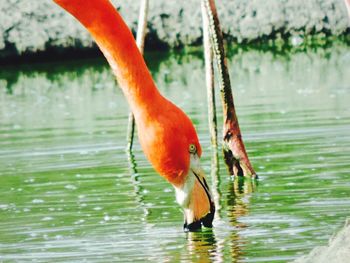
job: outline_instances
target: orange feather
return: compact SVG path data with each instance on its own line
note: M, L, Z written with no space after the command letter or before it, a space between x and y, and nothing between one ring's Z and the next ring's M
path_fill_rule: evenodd
M55 2L65 9L79 20L87 29L93 37L108 61L128 102L135 117L140 142L146 156L159 174L163 176L176 187L182 185L188 172L190 163L189 144L196 145L198 155L201 156L201 149L194 126L184 112L162 96L157 89L143 58L137 47L131 32L121 17L108 0L55 0Z

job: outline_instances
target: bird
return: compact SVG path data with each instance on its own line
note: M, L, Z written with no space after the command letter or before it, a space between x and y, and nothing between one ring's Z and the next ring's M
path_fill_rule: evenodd
M174 188L177 202L183 210L184 218L183 231L199 231L203 226L211 229L215 213L215 207L211 191L200 163L202 151L195 128L189 117L178 107L160 93L135 42L133 35L121 16L109 0L52 0L73 16L87 29L107 60L128 103L134 115L140 144L145 155L157 173L166 179Z

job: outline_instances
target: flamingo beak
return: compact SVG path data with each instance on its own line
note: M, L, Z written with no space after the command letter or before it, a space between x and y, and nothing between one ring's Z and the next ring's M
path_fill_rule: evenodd
M206 181L205 176L203 172L199 173L192 171L195 177L195 186L198 182L201 188L194 187L193 191L205 191L205 197L199 197L201 201L194 200L190 200L198 205L192 211L185 208L185 213L184 232L191 232L200 230L202 226L209 228L213 227L212 223L214 218L215 212L215 207L213 199L208 185ZM202 214L201 212L202 216L196 216L196 210L198 211L202 205L205 207L209 204L209 208L206 213ZM198 193L192 192L193 199L198 199L198 197L194 197Z
M202 226L210 228L213 226L212 224L214 217L215 211L215 207L211 192L209 187L205 178L205 174L199 163L199 158L197 154L191 154L191 162L190 169L187 175L187 177L182 187L175 187L176 193L176 198L178 203L183 207L184 213L184 232L192 231L196 231L200 230Z

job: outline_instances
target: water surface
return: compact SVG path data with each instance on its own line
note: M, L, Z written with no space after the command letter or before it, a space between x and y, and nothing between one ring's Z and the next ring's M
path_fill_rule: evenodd
M173 188L154 171L143 155L137 141L134 162L130 165L125 150L128 107L107 65L103 59L21 66L4 67L0 69L0 261L71 262L128 262L286 262L308 252L312 247L326 243L331 234L339 228L350 213L350 48L341 45L328 48L280 55L254 50L236 52L229 60L236 105L242 131L251 160L260 177L258 185L248 181L231 180L220 157L219 172L211 166L213 156L208 131L203 61L199 54L148 54L148 63L161 92L186 111L197 127L204 154L202 163L212 183L218 208L213 229L195 233L182 233L182 215L175 201Z

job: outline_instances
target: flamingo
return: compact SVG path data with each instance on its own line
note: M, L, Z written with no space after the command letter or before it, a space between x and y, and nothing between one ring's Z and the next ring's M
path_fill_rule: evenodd
M211 192L206 180L205 174L200 165L200 159L202 152L196 131L189 117L178 107L161 95L156 86L142 56L135 43L132 33L118 12L108 0L53 0L60 6L72 15L88 30L107 60L134 115L140 143L145 155L156 171L174 186L177 203L182 207L184 215L184 231L195 231L205 227L211 227L215 212L215 208Z

